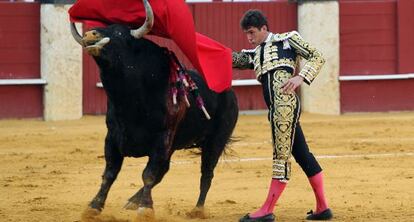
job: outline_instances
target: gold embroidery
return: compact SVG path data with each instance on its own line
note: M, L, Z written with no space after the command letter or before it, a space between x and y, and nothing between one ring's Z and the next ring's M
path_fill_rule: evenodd
M254 68L258 79L261 75L280 67L288 67L294 69L295 69L296 65L296 61L290 58L279 58L277 46L272 44L272 42L269 42L265 44L264 49L264 59L262 67L260 64L260 47L257 48L255 53L254 60Z
M292 32L280 33L274 34L273 39L275 41L282 41L286 40L290 38L294 35L299 35L299 33L295 31L290 31Z
M233 68L246 69L247 69L251 68L252 64L252 62L249 55L247 53L239 52L232 52L232 64Z
M325 61L321 53L301 38L299 34L296 33L289 38L289 44L295 49L298 54L307 60L306 64L305 65L299 74L300 76L304 77L305 81L307 84L311 84L312 82L316 77L320 71Z
M289 67L293 69L294 70L296 65L296 61L293 60L289 58L285 58L277 60L274 61L270 64L268 64L267 70L270 71L273 69L280 67Z
M280 34L273 34L271 41L266 42L263 49L264 53L263 58L263 65L260 64L260 55L261 45L255 49L255 53L253 61L254 61L254 69L256 73L256 78L257 76L258 80L261 75L280 67L287 67L295 69L297 62L296 57L292 58L288 58L280 57L276 42L286 41L293 36L300 36L296 31L291 31L293 32L288 32ZM290 49L290 46L286 49L285 50ZM285 43L282 44L285 45Z
M313 47L307 42L302 39L300 35L295 31L278 34L273 34L271 41L266 42L264 46L259 46L255 49L248 52L233 53L233 67L243 69L254 68L258 80L261 75L271 71L279 67L287 67L295 69L298 61L298 57L294 56L291 58L286 58L280 56L284 54L279 55L278 49L275 43L277 42L284 41L283 44L284 50L292 49L299 55L307 60L306 64L298 74L303 77L306 83L309 84L314 80L320 71L325 61L320 52ZM263 47L263 65L260 64L260 53L261 47Z
M260 51L261 47L257 47L255 51L254 60L253 58L254 62L254 68L256 75L257 79L260 75L262 75L263 71L262 73L262 68L260 62Z
M281 85L293 75L285 70L276 70L274 74L272 91L274 92L273 103L271 109L271 119L273 126L272 128L274 152L273 161L273 178L278 179L289 179L291 170L290 167L291 150L292 150L294 130L296 123L295 115L298 111L297 106L297 98L295 94L284 94L281 90Z

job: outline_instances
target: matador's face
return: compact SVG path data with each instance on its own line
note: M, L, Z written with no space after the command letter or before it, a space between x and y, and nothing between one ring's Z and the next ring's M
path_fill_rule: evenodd
M256 27L250 27L247 29L243 30L246 35L249 42L251 44L255 47L259 45L264 42L268 34L268 31L266 26L262 26L260 29Z

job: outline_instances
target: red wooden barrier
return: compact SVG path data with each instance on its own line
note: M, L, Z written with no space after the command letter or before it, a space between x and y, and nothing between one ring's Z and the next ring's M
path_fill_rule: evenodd
M40 3L16 3L4 1L0 3L0 79L21 79L32 78L36 79L40 78ZM43 113L42 90L42 85L0 85L0 118L41 117Z
M101 81L99 75L99 71L97 66L94 60L89 55L84 52L83 55L83 98L82 102L83 106L83 114L105 114L107 109L107 102L105 93L103 89L97 87L97 83Z
M410 0L395 0L373 1L364 0L360 1L340 1L340 75L343 76L391 74L395 74L414 73L414 66L412 59L414 56L414 16L412 12L414 9L414 1ZM414 86L414 79L396 80L391 79L389 80L349 81L340 81L341 107L341 112L364 112L414 110L414 95L411 90Z
M396 64L397 58L397 20L396 1L390 1L385 2L381 1L346 1L340 3L340 71L341 75L382 74L397 73L397 68Z
M398 69L399 73L414 73L414 61L413 63L414 55L414 12L413 14L414 8L414 0L398 0L398 43L399 47L398 48Z
M384 112L391 111L414 110L414 95L413 93L414 79L407 80L380 80L360 81L350 82L346 81L341 83L341 108L343 112Z

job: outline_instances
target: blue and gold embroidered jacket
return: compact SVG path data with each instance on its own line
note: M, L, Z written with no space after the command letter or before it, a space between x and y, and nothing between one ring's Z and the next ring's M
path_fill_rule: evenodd
M241 69L255 69L257 79L260 79L260 76L266 73L281 67L291 69L292 74L294 73L300 57L302 57L307 60L307 62L299 73L299 75L303 77L305 82L309 85L316 78L325 61L320 52L311 46L305 41L304 41L297 31L287 32L288 33L276 34L270 33L264 43L251 50L243 50L240 52L233 52L232 56L233 58L233 67Z

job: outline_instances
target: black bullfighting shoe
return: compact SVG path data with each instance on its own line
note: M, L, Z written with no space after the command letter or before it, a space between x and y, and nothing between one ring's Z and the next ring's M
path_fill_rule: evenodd
M272 213L260 217L252 218L248 215L250 214L246 214L244 217L240 218L239 222L274 222L275 220L275 215Z
M309 215L305 218L308 220L329 220L333 218L333 214L331 210L329 208L317 214L315 212L314 214L312 210L306 214L308 214Z

